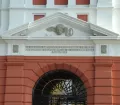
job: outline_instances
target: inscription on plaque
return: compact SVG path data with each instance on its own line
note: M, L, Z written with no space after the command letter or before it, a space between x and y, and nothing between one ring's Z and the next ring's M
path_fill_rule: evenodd
M65 54L69 52L73 52L86 51L84 52L88 51L92 51L93 53L94 49L94 46L90 45L92 46L88 45L89 46L85 45L80 45L82 46L26 46L26 51L35 51L48 52L55 54L56 53L61 53Z

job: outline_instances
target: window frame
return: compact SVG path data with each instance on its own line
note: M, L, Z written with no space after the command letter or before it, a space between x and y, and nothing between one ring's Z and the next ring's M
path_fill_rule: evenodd
M67 6L69 1L70 0L67 0L67 4L63 5L65 4L55 4L55 0L54 1L54 5L57 6Z
M87 4L77 4L77 0L76 1L76 5L79 5L77 6L82 5L90 5L90 0L89 1L89 3Z
M38 19L34 20L34 16L37 15L44 15L45 18L46 14L47 13L33 13L33 21L40 20Z
M46 0L46 4L42 5L44 4L34 4L34 0L32 0L32 5L35 6L45 6L47 4L47 0Z
M79 20L78 15L87 15L87 21L84 22L89 22L89 13L77 13L76 18L77 16L77 20L78 18ZM82 19L81 18L81 20L82 20ZM84 20L83 19L83 21L84 21Z

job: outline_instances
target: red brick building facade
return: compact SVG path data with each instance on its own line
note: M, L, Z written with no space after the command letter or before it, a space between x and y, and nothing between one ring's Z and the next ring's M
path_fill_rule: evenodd
M85 86L87 90L87 105L119 105L120 101L120 76L119 78L120 72L120 61L119 57L43 57L38 56L34 57L26 56L8 56L4 57L0 57L0 105L32 105L32 91L37 80L45 73L52 70L56 70L61 69L66 70L75 74L76 75L83 81Z

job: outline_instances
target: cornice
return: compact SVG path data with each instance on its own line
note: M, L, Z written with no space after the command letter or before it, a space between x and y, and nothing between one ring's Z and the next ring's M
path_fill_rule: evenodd
M15 28L7 31L2 34L2 37L6 36L10 36L20 32L25 30L28 29L28 25L30 23L25 24L21 26Z
M1 39L10 40L17 40L15 39L22 40L99 40L97 39L106 40L120 40L120 37L118 37L119 35L113 32L96 25L80 20L74 18L59 12L57 13L56 13L52 15L30 23L25 24L14 29L10 30L9 30L6 32L2 34ZM82 27L82 29L84 28L87 33L88 31L91 35L92 36L88 36L72 37L58 37L60 38L56 37L41 37L29 36L28 34L32 32L37 27L39 27L50 22L50 21L54 21L56 19L60 21L67 21L66 25L67 24L70 22L74 25L72 25L73 29L75 27L80 27L78 28ZM98 37L97 34L97 33L99 33ZM98 32L95 34L93 33Z
M113 36L114 37L110 36L90 36L86 37L88 36L78 37L58 37L60 38L56 37L33 37L25 36L23 37L19 36L15 36L13 37L4 37L1 39L0 40L4 40L5 42L9 42L11 39L11 41L14 40L18 41L16 40L21 40L25 42L26 41L43 41L52 40L50 41L54 40L52 41L57 40L55 41L59 40L63 40L70 41L68 40L73 41L83 41L81 40L85 41L89 41L102 40L118 40L117 37Z
M46 5L38 6L40 5L36 6L30 6L16 7L8 7L8 9L22 9L33 10L33 9L35 10L42 9L46 10L53 9L61 10L62 9L63 11L63 7L65 9L92 9L90 8L95 9L107 9L116 8L112 6L104 6L90 5L72 5L74 6L68 5L69 6L64 5L60 6L62 5L57 6L55 5L52 7L50 7Z
M0 11L5 10L9 10L9 8L0 8Z
M113 65L113 63L94 63L94 66L97 67L112 67Z
M93 40L117 40L119 38L116 36L90 36L90 39Z
M24 62L5 62L5 65L10 66L24 66Z
M101 27L93 24L91 23L89 23L90 25L91 30L96 31L100 33L104 34L108 36L118 36L120 35L111 31Z
M16 36L12 37L3 37L4 40L17 40L15 39L20 40L27 40L25 41L29 40L27 41L32 40L37 40L35 41L40 40L90 40L89 37L83 37L85 36L81 37L58 37L60 38L56 37L33 37L25 36L23 37L19 36Z

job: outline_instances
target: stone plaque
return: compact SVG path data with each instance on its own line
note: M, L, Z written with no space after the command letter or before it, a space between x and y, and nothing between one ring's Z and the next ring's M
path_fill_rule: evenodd
M19 51L19 45L13 45L13 53L18 53Z
M107 52L107 45L101 45L101 54L106 54Z
M58 54L62 53L66 54L70 52L85 52L89 51L93 52L94 50L94 46L90 45L92 46L89 45L87 46L84 45L80 45L82 46L26 46L26 51L35 51L46 52L50 52L52 54L58 53Z

